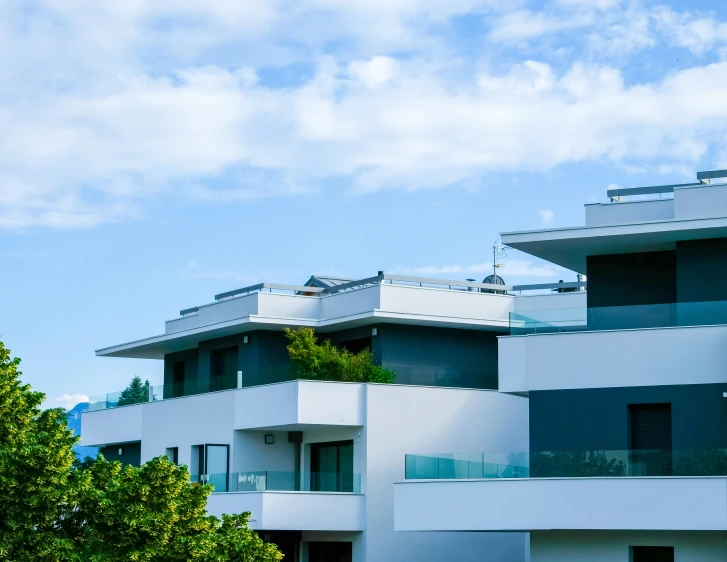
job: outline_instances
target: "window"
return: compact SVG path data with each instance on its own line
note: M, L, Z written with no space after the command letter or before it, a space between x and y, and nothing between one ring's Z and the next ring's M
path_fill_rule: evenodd
M635 546L631 547L631 562L674 562L674 547Z
M169 460L176 465L180 464L179 463L178 458L178 450L177 446L172 448L167 448L165 452Z
M177 361L173 363L172 383L171 396L174 397L179 397L184 396L185 368L185 361Z
M347 441L311 444L311 491L344 492L353 492L353 440Z
M210 388L211 391L224 390L235 388L237 384L238 356L238 347L231 347L222 349L215 350L211 353Z
M190 466L197 469L197 474L205 478L199 478L215 486L215 492L228 492L229 453L229 445L210 444L192 446L192 451Z
M641 404L629 406L631 433L631 467L630 476L668 476L672 474L672 423L671 404Z

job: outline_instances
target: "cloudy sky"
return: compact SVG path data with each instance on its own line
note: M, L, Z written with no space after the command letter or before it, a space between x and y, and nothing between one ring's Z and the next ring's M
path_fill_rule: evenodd
M315 273L365 277L379 270L455 278L484 276L498 232L583 223L583 203L603 200L607 185L631 186L690 181L698 170L727 167L727 9L722 1L661 2L605 0L500 1L492 0L173 0L8 0L0 5L0 338L23 360L26 380L49 395L48 405L72 405L80 396L119 389L136 373L159 383L162 370L157 362L94 358L94 349L163 332L163 323L182 308L210 301L215 293L262 280L296 283ZM549 281L574 275L513 252L502 271L507 281Z

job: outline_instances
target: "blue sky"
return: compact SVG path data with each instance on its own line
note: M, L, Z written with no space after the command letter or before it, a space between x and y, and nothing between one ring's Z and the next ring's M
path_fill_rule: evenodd
M71 406L82 396L121 389L134 374L161 382L159 362L95 358L93 349L157 334L183 308L211 301L213 294L260 281L302 282L312 273L367 277L379 270L459 279L484 277L492 245L502 231L582 224L584 203L603 200L608 185L632 186L690 181L698 170L727 167L727 10L720 1L660 2L605 0L555 0L548 2L477 0L268 0L154 0L10 0L0 8L0 337L23 361L25 380L48 395L47 406ZM574 275L512 251L502 272L508 282L550 281Z

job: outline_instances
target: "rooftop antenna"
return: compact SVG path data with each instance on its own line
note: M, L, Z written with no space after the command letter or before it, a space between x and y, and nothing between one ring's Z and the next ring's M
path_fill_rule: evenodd
M505 264L498 264L497 260L507 256L507 252L510 248L502 244L498 238L492 246L493 252L493 274L486 277L481 283L491 285L505 285L503 278L497 275L497 269ZM485 293L500 294L506 294L506 290L488 289L483 289L480 290Z
M502 244L500 239L495 241L492 247L493 251L493 276L497 276L497 268L503 267L505 265L496 263L500 259L507 257L507 252L510 248L507 246Z

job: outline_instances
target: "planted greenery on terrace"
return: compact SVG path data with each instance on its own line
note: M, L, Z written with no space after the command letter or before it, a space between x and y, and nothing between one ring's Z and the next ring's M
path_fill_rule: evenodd
M286 328L285 332L289 342L287 349L297 378L302 379L348 382L392 383L395 376L393 372L374 364L371 351L367 348L355 354L345 349L339 349L327 339L320 344L312 328L300 328L293 330Z

